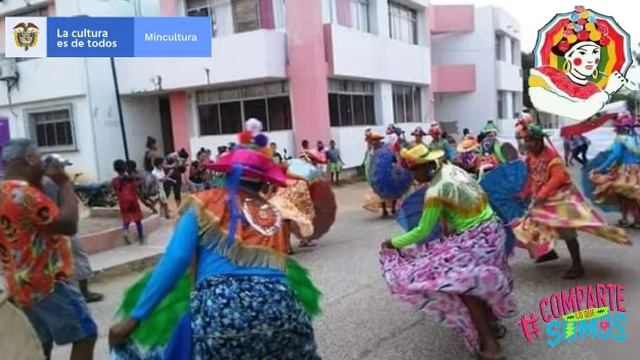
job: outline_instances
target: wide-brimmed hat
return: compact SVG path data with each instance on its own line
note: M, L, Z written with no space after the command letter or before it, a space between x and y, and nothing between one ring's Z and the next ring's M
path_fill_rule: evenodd
M384 137L384 136L376 132L370 130L366 132L365 133L365 141L369 143L380 141L385 138Z
M242 177L252 179L260 180L283 186L286 186L287 177L284 169L273 161L273 159L258 151L247 148L243 148L234 150L223 155L214 163L205 164L206 167L213 171L223 173L231 173L234 167L239 166L242 170Z
M262 125L260 121L256 119L249 119L245 125L245 130L238 135L239 145L234 146L230 151L220 156L216 162L205 164L205 167L215 172L226 173L233 173L235 169L240 170L240 177L251 180L259 180L268 182L282 186L286 186L287 176L284 168L274 162L272 152L269 146L269 139L265 134L259 133L262 129Z
M423 164L441 159L445 156L445 152L441 150L432 150L422 144L420 144L415 146L410 149L404 148L401 151L401 157L406 163L410 167Z
M427 133L422 129L423 128L419 126L415 128L411 134L411 136L418 137L423 137L427 135Z
M460 142L457 146L457 148L456 148L458 152L463 153L474 151L479 147L479 144L476 139L470 136L468 136L461 140Z

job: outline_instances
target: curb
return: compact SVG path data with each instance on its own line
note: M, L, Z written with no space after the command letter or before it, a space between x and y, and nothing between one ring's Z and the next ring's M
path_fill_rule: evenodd
M113 278L133 273L142 272L155 266L163 253L159 251L158 253L149 255L123 263L101 269L95 270L94 269L93 276L90 281L93 282L104 282Z

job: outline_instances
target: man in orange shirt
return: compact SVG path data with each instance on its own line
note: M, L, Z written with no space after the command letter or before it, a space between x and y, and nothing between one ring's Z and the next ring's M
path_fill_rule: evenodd
M531 208L513 229L518 241L528 249L532 258L536 258L538 263L557 259L558 255L553 249L555 239L560 238L566 241L572 260L572 265L563 278L572 279L581 277L584 273L577 236L577 231L587 232L620 244L630 245L631 243L626 233L622 229L608 225L601 216L585 201L584 195L574 185L562 159L555 149L545 144L546 133L536 124L528 126L526 130L525 143L528 155L526 161L528 173L527 183L521 197L533 199Z
M45 171L36 147L29 139L14 139L3 147L2 160L5 166L5 179L0 184L0 254L10 300L24 311L41 340L47 358L49 359L54 341L59 345L73 343L72 359L92 359L97 330L81 295L66 282L73 272L73 263L68 236L77 233L78 205L69 177L64 173L62 166L51 166L48 175L60 188L60 209L40 190Z

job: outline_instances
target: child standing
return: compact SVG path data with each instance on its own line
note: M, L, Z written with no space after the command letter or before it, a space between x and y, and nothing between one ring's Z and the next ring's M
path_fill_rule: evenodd
M127 174L127 163L123 160L119 159L114 162L114 170L119 175L112 180L112 186L117 195L121 215L123 222L123 227L124 237L126 244L131 244L129 236L129 227L132 221L135 223L137 231L139 243L144 245L144 236L142 222L142 212L139 203L139 185L135 177Z
M163 167L165 162L163 158L158 157L153 160L153 164L154 168L152 172L152 177L154 178L157 194L158 192L158 200L160 204L160 211L161 215L168 219L172 218L168 207L168 202L166 194L163 190L165 181L172 181L166 175Z
M329 171L331 176L331 180L334 185L338 186L340 181L339 177L343 166L344 166L344 162L341 158L340 151L336 146L335 140L330 140L330 147L327 153L327 158L329 165Z

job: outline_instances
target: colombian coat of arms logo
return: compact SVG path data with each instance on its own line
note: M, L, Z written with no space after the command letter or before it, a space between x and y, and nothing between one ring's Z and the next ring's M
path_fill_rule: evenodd
M13 27L13 36L15 44L26 51L36 46L38 42L39 28L34 24L30 22L26 23L22 22Z

